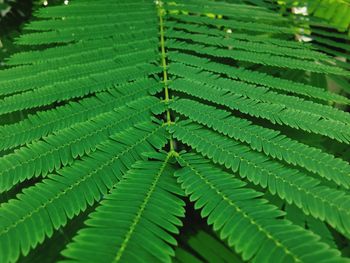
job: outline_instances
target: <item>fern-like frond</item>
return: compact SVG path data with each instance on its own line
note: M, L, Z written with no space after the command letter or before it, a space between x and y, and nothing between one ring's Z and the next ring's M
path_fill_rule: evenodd
M212 106L202 104L193 100L185 99L179 99L169 106L177 112L186 116L193 120L225 135L248 144L252 149L263 152L267 155L277 159L286 161L288 163L306 168L306 169L330 180L348 189L350 188L350 165L346 162L329 154L323 152L316 148L311 147L289 138L279 132L256 125L249 121L242 118L233 117L228 111L218 109Z
M155 66L147 64L140 65L136 65L123 68L118 67L104 72L103 73L91 74L86 77L77 78L75 79L44 86L44 87L9 96L1 100L0 114L4 114L13 112L51 104L55 102L75 98L82 97L95 92L105 91L117 85L122 86L128 86L133 84L128 81L144 79L149 74L159 72L159 69Z
M343 96L333 93L308 85L269 75L264 73L243 68L237 68L226 65L225 64L217 63L205 58L177 52L171 52L168 57L173 61L184 64L194 66L200 69L213 72L227 75L229 78L236 79L246 82L263 86L274 89L305 96L326 101L333 101L335 102L349 104L350 100Z
M38 51L34 51L20 52L12 55L6 62L7 65L39 64L43 67L37 66L32 69L32 67L17 67L9 69L11 72L16 73L17 77L24 76L30 71L37 73L44 69L49 69L61 66L66 66L65 63L70 62L74 62L78 63L94 61L110 58L111 53L113 52L117 55L121 55L131 51L141 51L143 48L148 49L155 45L158 39L154 36L147 39L141 36L135 36L134 39L126 43L120 43L116 44L114 39L93 40L86 42L80 42L46 49ZM9 75L7 70L0 72L0 76L9 78L14 76ZM45 68L43 63L45 63Z
M25 78L26 84L24 87L23 84L24 79L16 77L13 78L0 83L1 85L0 95L5 95L27 91L28 90L44 88L47 84L47 79L50 78L51 85L72 79L76 80L90 74L97 74L118 67L121 69L128 66L137 64L142 62L143 63L148 60L153 60L156 54L154 50L150 49L141 51L137 51L133 53L125 54L112 58L99 60L95 62L65 66L59 68L57 64L53 62L54 69L48 69L47 63L29 66L32 69L38 67L38 73ZM74 62L70 57L70 63ZM8 70L8 74L11 74L11 70ZM99 54L99 56L103 56L103 54ZM21 67L14 69L21 69ZM28 66L22 66L27 68Z
M294 32L292 28L284 26L270 24L268 23L265 24L258 21L250 22L252 21L244 21L231 17L228 19L222 20L224 19L212 19L212 17L202 16L190 16L182 14L174 14L170 13L169 17L186 23L190 23L202 25L222 27L230 29L235 29L242 32L246 31L262 33L272 33L279 34L277 33L291 34Z
M247 97L246 94L235 93L230 90L230 87L236 87L233 85L226 88L221 85L220 86L216 86L209 84L204 79L202 80L182 78L171 83L171 89L185 93L229 108L233 110L237 110L248 115L265 119L273 123L288 125L293 128L302 129L308 132L324 135L342 142L350 143L350 132L349 125L336 121L324 119L319 116L311 114L302 114L302 112L289 109L284 105L279 102L273 102L265 101L258 97L254 98ZM266 93L264 91L260 92L261 96Z
M173 63L169 71L170 73L184 78L189 81L192 81L199 77L200 79L205 80L206 84L210 85L214 88L227 91L239 95L258 101L274 104L278 104L282 105L286 108L284 112L288 111L288 109L296 111L300 117L305 116L313 116L317 119L323 118L336 122L341 122L344 124L350 124L350 114L329 106L315 103L311 101L301 99L297 97L277 93L266 88L260 87L259 88L253 85L247 84L237 81L222 78L217 74L191 67L183 65L179 63Z
M289 203L293 203L300 208L306 213L325 221L338 230L348 236L350 235L350 225L348 219L350 215L350 196L346 192L322 185L320 181L308 175L297 169L291 168L277 161L270 160L264 154L253 151L248 147L226 137L204 128L204 127L188 121L180 122L169 128L176 138L187 144L197 151L215 162L225 166L234 172L238 172L242 178L246 178L253 183L269 190L272 194L276 194Z
M144 79L125 86L112 88L105 92L97 93L95 97L83 99L77 102L72 102L60 107L55 108L51 110L40 112L29 116L21 122L9 125L0 126L0 135L3 139L0 145L0 149L4 150L28 143L36 139L42 138L48 134L71 126L80 122L90 120L103 113L111 111L118 107L118 116L122 116L123 110L119 107L127 103L131 103L130 106L142 105L146 108L147 99L133 103L136 99L143 97L149 93L153 94L161 90L162 86L158 83L152 80Z
M311 61L298 60L298 59L281 56L260 53L256 53L249 51L231 50L222 48L218 48L201 44L193 43L189 43L184 41L176 40L169 40L168 42L169 48L183 51L196 52L202 55L208 55L213 56L219 58L229 58L235 60L253 63L258 64L278 67L283 68L289 68L294 69L312 71L310 72L324 73L328 72L332 74L336 74L348 76L347 72L339 68L337 68L323 64L316 64L315 62Z
M159 149L166 143L165 128L161 126L149 123L144 123L115 135L99 145L97 151L79 161L74 162L71 166L65 167L56 174L51 175L46 179L32 187L26 189L14 199L0 206L0 247L2 252L0 256L1 262L15 262L18 258L20 253L27 255L30 249L43 242L46 237L52 236L53 231L66 224L67 220L77 215L95 202L100 200L122 177L123 173L136 161L142 159L142 153L150 151L155 147Z
M190 40L197 43L204 44L212 47L223 48L243 50L260 54L266 54L279 56L283 56L293 58L304 58L303 63L305 63L305 59L313 60L316 59L325 60L329 60L329 57L325 55L318 52L314 52L307 49L295 49L287 47L282 47L282 44L278 45L268 44L261 42L256 43L253 38L248 41L244 41L231 39L230 37L224 36L210 36L206 34L186 33L188 32L177 30L169 30L166 35L169 39L186 40Z
M21 51L6 59L0 77L0 263L10 263L26 261L101 262L280 262L345 262L347 240L350 236L350 168L347 157L350 140L350 116L347 111L350 101L340 89L347 91L349 72L346 38L341 38L343 43L334 43L339 34L322 28L311 43L299 43L295 41L299 26L307 33L319 22L276 12L281 5L265 0L222 1L202 0L133 0L75 0L36 10L30 23L23 27L24 33L15 40Z
M45 137L43 141L34 142L26 147L22 147L13 153L0 158L0 166L8 167L0 172L0 192L8 190L14 185L25 180L39 175L45 176L54 170L72 163L74 159L95 150L97 145L107 139L108 136L139 122L148 121L152 112L156 113L160 112L164 109L164 105L160 104L158 99L151 97L146 97L135 101L130 104L99 115L87 121L76 124ZM116 119L116 122L110 122L111 119Z
M241 33L236 33L232 34L232 30L227 26L226 30L224 30L218 26L214 27L198 24L189 24L178 21L174 22L170 21L166 23L166 26L171 28L172 30L171 34L176 33L188 32L193 33L198 33L210 36L216 36L225 37L224 41L228 39L233 40L245 41L249 41L252 43L246 42L238 42L248 44L258 43L271 44L278 47L286 47L293 48L297 53L300 52L300 54L309 57L310 54L314 54L316 59L317 58L323 59L330 58L325 55L319 52L312 50L309 45L305 44L298 43L294 41L272 38L262 34L257 35L253 35Z
M63 253L67 257L79 262L171 262L171 257L175 254L170 245L176 245L178 241L170 234L179 234L178 227L183 224L179 218L184 216L184 202L177 195L182 193L172 176L173 170L169 169L171 154L158 157L160 161L142 161L135 163L122 180L104 199L101 204L86 222L87 228L82 229ZM94 250L98 235L99 250Z
M290 221L278 218L284 214L274 206L268 204L266 200L259 198L262 194L251 189L245 187L245 183L218 169L208 163L208 161L196 155L182 155L177 159L185 167L176 173L186 193L190 196L190 200L195 202L195 208L201 209L201 215L208 218L208 224L213 225L214 230L219 231L221 239L228 239L229 245L234 247L237 252L242 254L243 260L252 260L252 262L319 262L326 258L330 261L337 262L346 262L346 259L341 259L340 255L336 250L326 249L329 245L319 242L319 237L306 230L296 225L292 225Z
M46 32L30 33L23 35L18 41L18 43L26 45L70 42L74 41L105 38L114 37L122 41L126 42L133 39L136 34L141 34L145 37L157 34L157 26L156 28L157 19L156 10L153 3L138 2L131 6L119 3L114 3L110 2L109 5L113 5L114 15L129 13L129 17L124 17L124 21L117 23L110 19L107 23L102 22L96 24L84 24L75 28L67 27L66 29L64 25L64 20L57 20L55 26L52 26L51 30ZM62 6L58 6L47 9L43 9L35 15L40 18L49 18L64 17L73 21L78 20L78 26L80 17L93 17L97 13L102 14L106 14L110 13L110 8L104 3L95 3L92 7L90 3L79 2L67 9ZM133 20L132 17L136 18L140 13L149 18L147 24L137 19ZM59 22L61 26L56 26Z
M258 20L266 22L280 23L281 24L286 22L287 20L277 14L272 12L266 8L254 7L253 8L244 5L231 3L230 4L223 2L215 2L198 0L192 0L186 1L182 0L178 0L175 4L169 3L167 9L170 12L179 10L188 12L200 15L209 13L224 16L230 18L237 18L244 21L248 19L251 20Z

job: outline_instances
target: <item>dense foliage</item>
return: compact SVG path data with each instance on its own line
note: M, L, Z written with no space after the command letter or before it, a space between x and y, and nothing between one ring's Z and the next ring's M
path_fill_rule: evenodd
M0 151L0 262L187 262L349 262L350 214L350 167L348 162L350 138L350 114L346 111L349 104L349 75L346 49L338 50L319 44L296 42L296 34L313 35L320 31L343 39L346 47L347 34L318 28L315 24L279 8L276 3L258 0L232 3L203 0L149 1L104 0L73 0L68 3L39 9L16 42L22 50L6 60L6 67L0 71Z

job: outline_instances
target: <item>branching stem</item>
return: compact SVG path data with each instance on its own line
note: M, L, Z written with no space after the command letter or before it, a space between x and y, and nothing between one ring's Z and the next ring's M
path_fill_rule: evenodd
M167 69L166 54L165 50L164 29L164 24L163 17L165 13L165 11L162 6L164 4L160 1L156 1L156 3L158 11L159 20L160 34L161 57L161 62L163 69L163 73L164 93L164 101L165 103L169 103L170 99L169 100L168 80ZM168 108L166 111L166 122L169 126L173 123L171 120L170 110ZM172 137L170 137L169 141L170 147L170 151L173 152L174 150L174 142Z

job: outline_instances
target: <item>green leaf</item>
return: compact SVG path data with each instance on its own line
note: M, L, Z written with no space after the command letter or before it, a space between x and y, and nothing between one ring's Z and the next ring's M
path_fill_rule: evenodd
M252 260L252 262L267 262L272 259L276 262L312 262L319 261L326 258L332 261L342 262L346 262L346 259L341 259L339 251L328 249L326 244L319 242L319 237L300 227L292 224L290 221L279 219L284 213L280 211L263 199L259 198L262 194L246 187L246 183L235 178L231 175L220 170L208 163L208 161L197 155L185 154L178 157L179 161L184 168L176 173L176 175L181 183L183 188L187 194L195 204L196 209L201 209L201 217L208 217L207 222L213 225L214 230L219 231L221 239L228 239L229 245L234 247L237 253L241 253L244 260ZM298 242L302 239L303 243Z
M170 154L163 156L163 161L141 161L134 164L121 181L104 199L96 210L85 223L87 227L79 231L72 244L69 244L67 249L63 251L63 255L76 261L121 262L135 262L148 261L171 262L171 257L175 254L171 246L178 244L172 235L180 233L177 228L183 224L179 218L184 216L184 203L167 185L176 183L172 176L173 170L169 168ZM93 249L97 238L100 247L97 251Z
M98 146L98 150L89 156L82 159L63 169L57 174L53 174L46 179L32 187L24 189L22 194L17 195L17 199L12 199L0 207L0 250L5 252L0 254L0 262L13 262L17 260L20 253L27 255L31 247L35 247L44 241L45 237L51 237L54 231L67 224L67 219L71 219L99 200L120 181L124 172L136 161L142 159L141 152L150 151L154 147L161 148L165 143L164 128L161 126L144 123L134 128L131 128L113 136L107 141Z

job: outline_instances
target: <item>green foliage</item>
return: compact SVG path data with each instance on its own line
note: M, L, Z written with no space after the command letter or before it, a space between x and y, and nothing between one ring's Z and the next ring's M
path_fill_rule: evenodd
M213 229L219 232L221 239L228 239L228 244L235 247L237 252L242 254L243 260L250 260L253 256L255 262L259 262L272 261L277 259L281 262L301 262L306 258L311 261L318 262L324 258L331 259L336 255L336 252L326 248L325 245L317 242L319 238L312 234L284 219L278 219L283 213L263 199L257 198L262 194L246 187L246 183L233 178L230 174L222 172L211 165L208 165L208 161L200 157L183 155L178 158L184 168L174 175L179 177L179 181L184 189L186 194L190 196L190 200L195 202L195 207L198 209L202 208L201 213L202 217L208 217L207 221L209 225L213 224ZM318 250L318 254L313 252Z
M177 187L172 168L168 167L171 154L158 157L163 161L141 161L134 164L133 168L127 172L123 179L110 194L106 195L104 200L96 211L86 223L90 228L83 229L63 253L67 257L83 262L89 261L96 262L118 262L122 257L125 262L136 262L142 260L150 262L158 261L171 261L170 257L176 255L170 245L176 245L177 241L170 234L179 234L178 227L183 224L177 217L184 217L184 202L173 194L182 194L181 189ZM94 249L96 240L99 244L98 252ZM116 254L114 250L116 246L120 248Z
M348 255L350 232L350 166L345 151L350 143L350 115L346 110L350 102L346 96L329 90L325 79L331 78L343 83L344 91L350 74L345 66L332 58L332 52L318 51L311 45L295 42L290 18L271 10L274 4L255 1L228 3L208 0L146 1L113 1L73 0L66 4L42 8L35 12L35 19L24 27L24 33L15 41L22 50L6 59L6 68L0 71L0 234L0 262L52 261L73 262L302 262L349 262ZM335 48L347 48L340 43Z
M350 4L349 0L337 0L333 1L329 0L314 0L310 1L306 0L296 2L296 6L306 6L308 9L308 13L316 17L328 21L326 22L335 27L339 30L347 33L350 37ZM293 1L286 1L291 3Z

